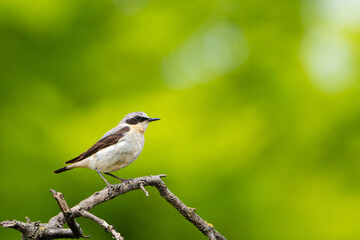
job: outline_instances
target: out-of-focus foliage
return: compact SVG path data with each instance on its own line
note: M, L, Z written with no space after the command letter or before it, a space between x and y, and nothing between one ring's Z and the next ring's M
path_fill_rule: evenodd
M323 240L336 239L360 239L360 96L359 92L360 26L360 3L354 0L284 1L280 0L262 1L225 0L211 1L107 0L103 1L75 0L24 0L0 0L0 7L0 142L0 220L13 219L24 220L25 215L34 221L46 221L60 210L49 192L50 188L61 191L72 206L106 185L94 171L79 168L56 176L51 172L92 145L105 132L116 125L128 112L143 111L162 120L151 124L147 131L145 148L138 160L116 174L124 178L163 173L169 175L165 180L171 190L229 239ZM154 189L149 188L150 197L146 198L141 191L131 192L95 208L93 212L115 226L126 239L204 239L201 233L162 199ZM80 220L85 233L96 239L111 239L102 229L86 219ZM0 228L1 239L18 239L19 232Z

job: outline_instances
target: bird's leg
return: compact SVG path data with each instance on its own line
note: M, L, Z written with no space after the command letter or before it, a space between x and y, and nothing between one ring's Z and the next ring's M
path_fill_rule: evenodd
M112 174L108 172L106 172L104 173L115 178L121 181L122 182L130 181L127 179L123 179Z
M110 190L112 186L108 181L107 181L100 171L96 170L96 171L106 183L109 188Z

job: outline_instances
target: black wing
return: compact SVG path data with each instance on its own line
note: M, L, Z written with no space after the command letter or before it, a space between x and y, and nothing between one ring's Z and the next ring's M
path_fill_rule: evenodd
M129 130L130 132L130 127L126 126L127 127L122 128L118 131L106 137L101 139L97 142L91 147L86 151L81 154L75 158L70 160L64 163L74 163L82 160L109 146L116 144Z

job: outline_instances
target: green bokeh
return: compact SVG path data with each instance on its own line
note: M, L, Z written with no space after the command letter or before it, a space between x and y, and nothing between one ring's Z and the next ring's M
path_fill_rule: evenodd
M74 205L94 192L104 188L105 184L95 172L87 169L76 169L56 176L52 172L89 147L131 111L143 111L162 120L151 124L145 135L146 143L143 152L137 161L115 174L124 178L164 173L168 176L165 181L172 191L228 239L321 240L354 240L360 238L360 161L360 96L359 91L360 27L359 4L348 0L339 8L335 1L234 1L184 1L116 0L112 1L72 0L28 1L0 0L0 191L0 220L12 219L23 220L26 215L33 221L47 221L60 210L49 192L50 188L62 192L70 205ZM141 191L131 192L95 208L91 211L117 228L126 239L206 239L203 235L160 197L156 190L148 187L150 197L146 198ZM79 219L85 234L97 239L112 239L100 227L86 219ZM20 234L13 230L0 229L0 239L20 239Z

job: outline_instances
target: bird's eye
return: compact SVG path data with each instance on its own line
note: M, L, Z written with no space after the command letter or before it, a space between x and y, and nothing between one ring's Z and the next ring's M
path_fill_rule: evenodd
M135 116L136 121L137 120L140 120L141 117L137 115L138 116Z

